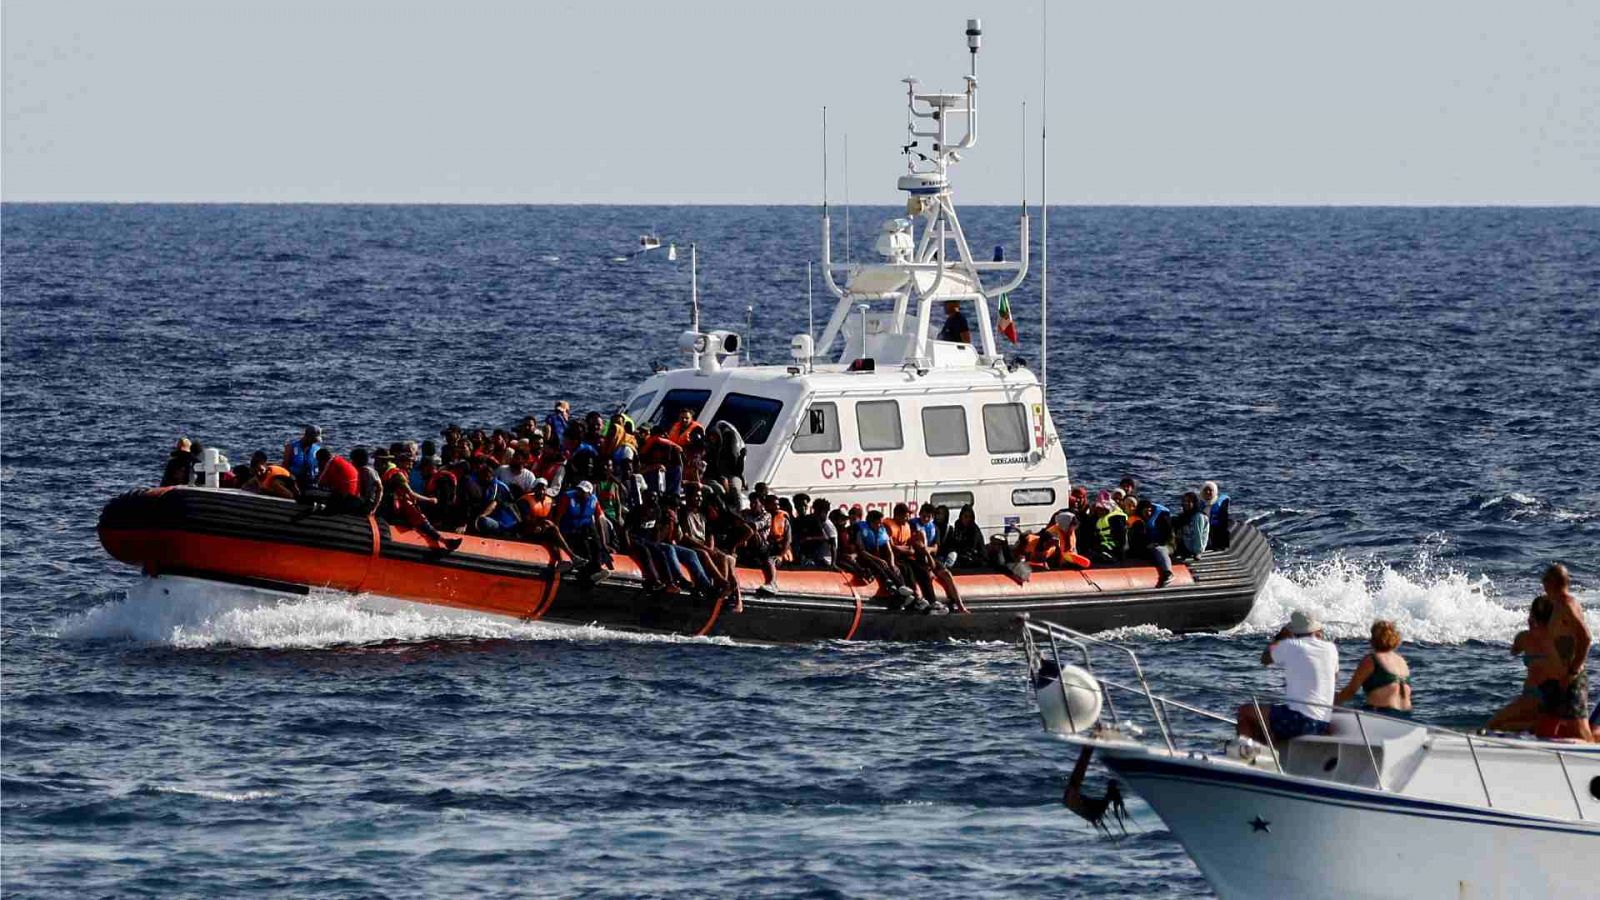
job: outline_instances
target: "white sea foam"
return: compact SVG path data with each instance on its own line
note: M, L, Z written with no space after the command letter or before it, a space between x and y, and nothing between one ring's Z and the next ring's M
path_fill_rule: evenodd
M161 785L154 788L157 793L174 794L198 797L204 799L224 802L239 803L273 798L279 795L275 792L258 790L238 792L219 791L172 785Z
M1439 564L1425 551L1410 565L1398 567L1376 560L1359 561L1342 556L1274 572L1240 632L1275 632L1296 608L1313 612L1325 622L1332 637L1366 638L1373 619L1390 619L1398 624L1406 640L1450 644L1473 640L1508 642L1526 623L1526 606L1534 594L1507 596L1487 575L1472 576ZM1592 627L1600 623L1600 611L1595 610L1595 597L1579 593Z
M598 627L518 622L456 611L408 605L395 609L371 609L373 598L356 597L332 591L316 591L307 597L288 599L275 595L198 582L162 587L165 581L142 583L126 597L59 620L55 635L72 641L121 640L168 645L188 650L220 647L309 649L456 639L555 640L657 642L696 640L727 643L726 639L704 639L614 631Z

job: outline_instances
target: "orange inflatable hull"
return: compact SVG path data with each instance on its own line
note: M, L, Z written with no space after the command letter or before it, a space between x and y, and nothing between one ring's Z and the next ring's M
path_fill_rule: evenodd
M743 613L689 595L658 596L645 592L640 571L631 559L618 555L611 576L591 585L552 560L544 548L523 542L464 535L458 551L442 553L412 530L365 517L319 513L293 502L234 491L172 488L132 492L110 502L102 515L98 533L109 554L153 576L180 575L296 592L322 587L511 618L768 641L852 640L1014 639L1016 618L1027 613L1086 630L1150 624L1176 631L1221 630L1243 621L1272 564L1265 540L1248 526L1237 529L1232 549L1176 568L1170 585L1156 589L1157 572L1149 565L1038 572L1024 585L998 572L962 572L954 577L971 614L928 615L891 611L872 584L838 571L786 570L778 572L776 596L746 595ZM759 570L740 569L739 577L748 592L763 583Z

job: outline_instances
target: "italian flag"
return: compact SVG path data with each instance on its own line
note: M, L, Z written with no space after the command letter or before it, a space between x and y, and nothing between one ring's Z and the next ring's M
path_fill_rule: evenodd
M1002 293L999 299L998 312L998 328L1001 334L1005 336L1014 345L1018 343L1018 336L1015 322L1012 317L1008 294Z

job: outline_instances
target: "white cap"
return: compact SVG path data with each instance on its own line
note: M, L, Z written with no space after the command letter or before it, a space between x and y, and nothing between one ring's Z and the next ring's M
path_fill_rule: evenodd
M589 493L594 493L594 487L591 482L585 480L579 482L576 487L578 490Z

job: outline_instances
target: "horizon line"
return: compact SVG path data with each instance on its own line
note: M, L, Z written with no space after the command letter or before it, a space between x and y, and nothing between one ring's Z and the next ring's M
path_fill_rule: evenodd
M499 207L561 207L626 208L659 207L820 208L822 204L815 202L772 202L660 201L637 203L606 201L361 200L110 199L30 199L16 200L0 197L0 205L31 206L362 206ZM1052 208L1240 209L1245 208L1278 209L1372 209L1381 208L1414 209L1579 209L1600 208L1600 201L1549 202L1545 201L1445 201L1424 202L1402 201L1245 201L1102 202L1049 203ZM830 203L829 208L898 208L900 203ZM1022 208L1017 202L972 202L960 204L966 208ZM1026 209L1039 209L1039 203L1028 203Z

